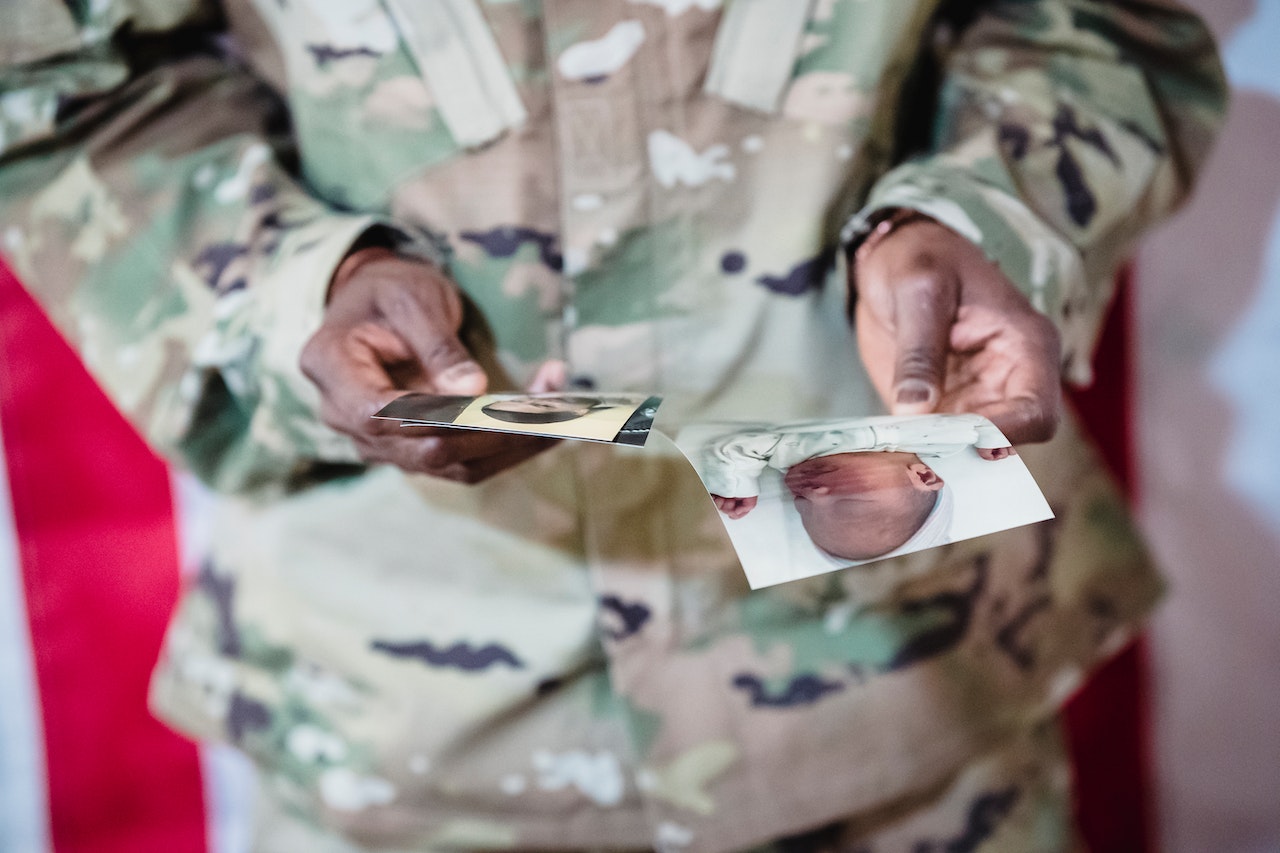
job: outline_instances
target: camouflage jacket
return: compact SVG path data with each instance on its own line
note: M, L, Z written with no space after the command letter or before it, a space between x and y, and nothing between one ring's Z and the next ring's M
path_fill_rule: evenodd
M581 385L666 395L658 426L671 432L692 418L773 421L876 413L845 317L841 237L855 240L878 210L915 207L977 242L1063 331L1066 374L1083 379L1117 265L1138 233L1184 197L1221 114L1224 85L1205 29L1170 0L813 0L228 0L222 10L194 0L6 0L0 38L0 247L105 388L152 442L219 490L220 537L178 611L154 685L159 712L192 734L235 742L261 764L268 785L299 818L376 849L650 847L666 850L728 850L856 814L868 840L906 813L934 814L900 849L934 849L948 837L1024 850L995 818L1046 831L1036 792L1008 781L967 789L956 780L1048 717L1086 669L1146 613L1160 590L1121 505L1069 423L1051 444L1022 451L1058 515L1055 522L750 594L711 503L686 463L659 437L645 450L563 446L475 488L357 466L350 444L318 423L318 394L297 369L299 348L319 324L329 275L354 242L374 228L409 251L445 262L483 319L472 336L499 385L518 386L543 358L564 357Z

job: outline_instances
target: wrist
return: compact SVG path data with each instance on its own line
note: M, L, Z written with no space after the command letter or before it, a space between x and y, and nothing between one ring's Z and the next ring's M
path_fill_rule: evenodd
M880 244L895 232L908 225L921 222L937 222L931 216L911 208L890 208L873 217L870 224L870 229L859 243L850 247L855 263L871 253Z
M335 270L329 284L326 302L331 301L336 293L344 287L354 276L357 271L370 263L400 257L396 251L384 245L373 245L354 248L341 262Z

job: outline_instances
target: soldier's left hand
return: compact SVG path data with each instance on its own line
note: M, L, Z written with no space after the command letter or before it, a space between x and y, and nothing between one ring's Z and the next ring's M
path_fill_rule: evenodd
M423 427L406 428L371 416L389 402L408 391L467 396L485 393L490 379L461 340L465 304L457 287L439 268L416 259L403 257L383 247L357 249L342 265L332 280L323 322L301 352L300 366L321 394L321 418L330 428L349 436L364 462L392 464L407 471L468 483L479 482L516 465L554 445L555 441L539 437ZM541 372L536 382L548 382Z
M883 236L874 233L858 250L850 267L851 287L856 287L855 321L860 352L876 389L892 413L971 412L986 416L1014 443L1045 441L1054 435L1060 415L1061 387L1059 375L1060 337L1053 323L1038 311L977 245L946 227L927 218L906 222Z

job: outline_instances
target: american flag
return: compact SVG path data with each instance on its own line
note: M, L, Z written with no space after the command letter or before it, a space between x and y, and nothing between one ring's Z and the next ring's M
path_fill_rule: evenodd
M243 760L228 750L199 747L162 726L146 709L147 680L183 575L182 545L199 537L199 491L171 473L118 414L8 270L0 265L0 580L0 853L187 853L228 853L248 849L246 831L252 779Z

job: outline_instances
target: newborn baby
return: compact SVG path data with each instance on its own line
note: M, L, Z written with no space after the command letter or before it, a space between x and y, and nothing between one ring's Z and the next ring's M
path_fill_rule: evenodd
M880 417L793 424L741 431L718 439L705 448L702 467L707 486L719 510L733 520L746 516L758 503L760 475L767 466L781 471L804 527L816 546L831 556L854 562L885 556L914 540L915 550L944 541L951 506L944 482L927 461L973 447L983 459L1001 459L1014 452L1000 432L983 417L972 415L928 415L915 417ZM930 533L929 542L919 540L923 533Z

